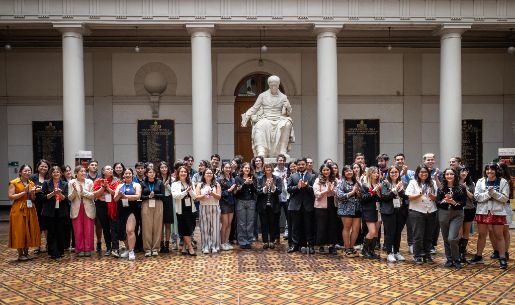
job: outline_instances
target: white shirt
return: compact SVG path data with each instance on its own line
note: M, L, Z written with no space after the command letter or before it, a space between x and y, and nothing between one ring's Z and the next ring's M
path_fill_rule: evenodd
M414 200L410 200L409 205L409 209L423 213L431 213L437 211L436 203L429 198L428 193L430 192L430 188L426 189L420 186L416 180L411 180L405 192L406 195L413 196L418 195L422 192L424 195ZM436 195L437 186L435 181L431 178L431 183L433 187L434 191L434 195Z

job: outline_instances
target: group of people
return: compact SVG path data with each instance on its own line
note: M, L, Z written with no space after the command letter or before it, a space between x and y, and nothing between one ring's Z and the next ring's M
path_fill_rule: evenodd
M286 216L284 238L288 240L288 252L335 254L341 248L347 257L379 258L381 228L384 233L383 250L387 252L387 262L405 261L400 251L401 234L406 226L409 247L417 264L432 263L436 243L441 231L447 261L444 266L461 268L466 263L476 264L485 262L482 256L488 234L495 250L491 257L499 259L500 269L507 269L509 242L508 226L511 221L512 210L509 204L512 181L506 164L489 163L484 168L483 176L475 183L459 157L451 158L449 167L442 171L434 167L434 154L423 155L423 163L414 170L408 170L403 153L394 155L394 165L388 166L389 157L382 153L376 158L377 166L367 166L363 154L357 153L353 164L343 166L340 172L338 164L328 159L315 171L311 158L300 158L289 164L285 155L277 156L275 166L258 156L246 163L240 155L220 165L221 157L216 154L199 162L198 170L193 170L194 157L187 156L171 165L164 162L157 164L137 162L132 170L119 163L98 170L98 162L93 160L87 167L53 166L45 159L37 163L34 175L29 165L21 165L18 177L9 183L9 199L13 201L10 215L9 246L18 250L18 260L23 261L33 258L28 249L36 246L36 253L46 250L51 258L58 259L64 256L65 249L73 247L79 257L91 255L95 250L94 240L96 235L96 252L102 252L102 234L105 244L105 255L135 260L137 251L148 257L170 252L171 246L184 255L195 256L197 243L193 236L198 221L200 228L200 247L203 254L232 250L235 244L242 249L251 249L261 228L262 249L274 249L281 239L280 227L281 211ZM467 245L472 221L476 221L479 231L476 254L471 260L466 261ZM41 234L46 234L46 249L41 247Z

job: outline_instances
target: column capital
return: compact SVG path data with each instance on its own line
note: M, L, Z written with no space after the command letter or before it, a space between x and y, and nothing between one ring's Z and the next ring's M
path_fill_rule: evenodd
M207 33L210 35L212 35L214 33L215 29L215 25L213 24L187 24L185 25L186 29L191 36L193 36L198 33Z
M78 34L87 35L90 33L89 29L82 23L61 22L56 22L52 24L54 28L64 34L65 33L73 32Z
M433 33L435 35L442 36L440 37L446 36L450 34L453 35L457 35L461 36L464 32L470 29L471 29L472 25L471 23L445 23L440 25L440 27L436 29Z
M318 35L322 33L332 33L335 35L337 34L343 29L344 25L343 23L337 24L332 24L334 23L329 24L323 23L315 23L313 26L313 30L316 35Z

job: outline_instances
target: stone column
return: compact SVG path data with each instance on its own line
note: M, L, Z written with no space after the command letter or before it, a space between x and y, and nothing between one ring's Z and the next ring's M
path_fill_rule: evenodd
M325 158L330 158L335 161L338 161L338 93L337 70L337 54L336 35L341 29L343 25L315 25L315 32L317 35L317 136L318 158L317 163L320 164Z
M85 115L85 100L84 77L83 48L83 35L84 29L82 25L78 24L61 24L53 26L60 30L62 34L63 66L63 126L64 132L63 136L64 140L64 161L66 165L74 166L75 153L79 150L84 150L86 145L85 140L85 132L86 128Z
M211 36L214 30L214 25L185 25L191 36L192 68L192 119L193 141L193 155L196 160L208 160L212 153L213 148L212 87L212 72L211 49Z
M439 159L441 168L447 167L449 159L454 156L461 156L462 128L462 93L461 70L461 34L471 26L455 25L443 25L440 31L441 41L440 72L440 100L439 104L440 122L440 154Z

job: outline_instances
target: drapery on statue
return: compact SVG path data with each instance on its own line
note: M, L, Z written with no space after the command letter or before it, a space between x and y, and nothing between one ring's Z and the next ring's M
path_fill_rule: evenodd
M241 126L246 127L248 120L251 119L252 125L252 143L254 156L275 157L279 154L283 154L289 157L288 153L291 149L291 145L295 140L294 133L292 125L293 121L290 116L292 109L286 95L279 91L280 80L278 76L272 75L268 79L269 90L260 94L252 107L242 114L242 119Z

